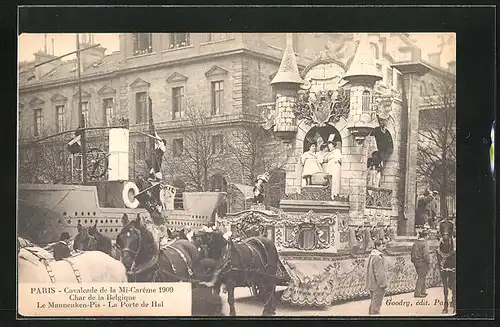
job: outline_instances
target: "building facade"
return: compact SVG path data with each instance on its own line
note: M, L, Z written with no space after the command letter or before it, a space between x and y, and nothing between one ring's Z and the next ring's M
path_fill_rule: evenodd
M270 83L280 66L286 41L285 33L128 33L120 35L120 50L107 55L103 47L96 47L82 52L81 60L82 110L87 126L109 126L119 118L128 118L130 126L130 179L141 173L146 173L149 154L149 140L138 132L148 132L148 98L152 102L154 126L159 135L167 140L170 150L168 160L164 160L164 178L170 181L182 179L170 165L174 157L182 158L187 151L186 131L194 124L188 113L194 109L202 112L206 123L211 126L207 149L219 154L220 147L233 145L232 135L238 134L243 125L262 122L262 108L276 101L276 90ZM78 125L78 95L76 61L65 61L58 59L43 65L33 66L56 57L40 52L35 55L35 62L20 66L19 83L19 122L20 166L25 160L22 149L30 148L30 141L67 130L74 130ZM347 71L353 59L357 45L353 35L346 33L293 33L292 42L299 70L303 77L312 76L311 83L324 84L330 78L314 67L332 53ZM383 78L374 85L377 92L399 94L403 93L403 75L392 65L398 62L420 61L420 50L411 42L407 34L369 33L370 52L375 60L377 73ZM228 153L208 168L209 181L201 188L220 189L229 183L252 184L251 178L237 173L238 169L227 169L227 165L238 168L238 159ZM64 172L69 159L63 146L69 139L60 137L60 149L54 155L54 164L48 168L60 167ZM106 133L89 134L89 141L98 144L106 151ZM382 184L401 173L393 167L393 172L383 179ZM93 38L88 36L83 42L82 47L92 46ZM275 166L281 172L286 169L286 162ZM271 151L287 151L279 146ZM189 189L194 184L184 181ZM46 181L55 182L53 178L47 177ZM221 181L216 183L214 175Z

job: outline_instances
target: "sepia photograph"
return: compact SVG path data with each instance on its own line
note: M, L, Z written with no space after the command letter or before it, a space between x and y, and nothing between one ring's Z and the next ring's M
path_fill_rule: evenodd
M18 312L24 317L57 316L216 316L305 316L336 317L349 316L448 317L456 315L456 195L456 33L342 33L334 32L257 33L72 33L54 34L21 33L18 38L17 245Z

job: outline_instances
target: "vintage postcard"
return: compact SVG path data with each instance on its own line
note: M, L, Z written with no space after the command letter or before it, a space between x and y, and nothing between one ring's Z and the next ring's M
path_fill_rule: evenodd
M454 316L456 308L455 228L456 168L456 35L450 33L200 33L24 34L19 35L18 151L18 317L247 316Z

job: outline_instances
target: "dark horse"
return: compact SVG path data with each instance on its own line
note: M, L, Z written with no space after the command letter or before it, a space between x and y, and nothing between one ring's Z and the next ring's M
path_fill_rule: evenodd
M200 259L196 246L187 240L179 239L164 247L160 248L158 243L154 239L152 234L141 221L141 217L138 214L136 219L132 221L128 221L128 217L124 216L122 220L124 226L116 240L116 245L121 252L120 261L126 266L129 281L134 282L161 282L196 281L196 276L192 269L195 263L199 263Z
M112 243L111 239L104 235L100 233L97 229L97 223L89 228L83 227L80 223L77 225L78 233L74 240L73 249L83 251L100 251L105 253L113 257L116 259L117 255Z
M202 256L216 261L218 265L211 282L205 284L211 287L215 287L216 293L222 284L226 286L231 317L236 315L235 307L234 290L237 287L252 287L256 288L265 300L263 315L275 315L276 304L275 299L276 277L279 259L277 250L274 244L270 239L263 237L254 237L248 238L242 241L234 241L229 237L224 237L221 232L217 231L213 232L199 231L193 235L193 241L201 250Z
M448 289L451 289L452 293L452 303L453 312L456 312L456 254L455 247L452 235L454 230L454 226L452 222L447 219L439 224L440 243L436 252L438 264L439 266L441 279L443 283L444 299L444 306L443 313L448 313Z

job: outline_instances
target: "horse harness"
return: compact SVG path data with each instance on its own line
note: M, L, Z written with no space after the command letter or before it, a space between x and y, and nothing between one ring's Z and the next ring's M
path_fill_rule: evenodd
M257 241L262 247L265 252L267 258L269 258L269 255L265 246L258 238L253 237L251 238L237 243L243 245L244 245L253 253L257 253L259 257L264 269L268 267L269 261L265 263L259 251L252 246L253 245L248 244L248 241L253 240ZM225 268L230 267L229 271L235 271L244 270L246 274L248 269L240 269L232 267L230 255L230 248L231 244L228 244L228 247L226 248L226 252L223 257L223 262L219 270L222 272ZM236 251L240 259L242 259L240 253Z
M193 276L193 272L189 266L189 264L185 255L178 249L170 245L167 245L166 248L171 249L178 253L182 259L186 266L188 273L190 277ZM170 259L168 259L171 265L172 269L173 272L176 273L176 269L174 265Z
M49 261L45 258L37 254L37 252L26 248L24 249L28 251L34 255L38 258L39 258L39 261L43 263L50 279L52 283L56 283L56 279L52 269L51 269ZM82 283L81 275L79 269L67 258L63 258L64 262L65 261L69 264L73 271L75 275L76 279L78 283ZM77 253L77 254L73 256L76 256L82 253Z
M456 268L444 268L445 261L455 253L455 250L452 249L450 252L446 252L446 253L441 251L440 247L438 247L437 252L438 256L441 257L441 260L439 260L439 266L441 271L446 272L456 272ZM441 243L442 244L443 244L442 240Z
M138 250L136 251L132 250L128 248L121 249L121 254L127 251L132 253L134 255L132 264L130 268L126 273L134 276L135 281L137 275L147 270L157 264L157 269L154 274L153 281L155 279L160 269L158 265L158 255L155 255L154 257L141 267L139 268L136 263L137 257L140 251L142 243L142 236L140 230L132 226L131 230L137 234L138 238ZM194 274L190 267L185 255L178 249L174 247L169 244L165 247L173 250L178 253L184 262L187 268L188 273L190 277ZM176 269L174 265L171 260L167 258L170 264L175 275ZM163 273L170 275L175 278L180 279L178 276L170 274L162 270ZM127 233L131 233L128 230Z
M133 270L137 270L136 263L137 257L140 251L142 243L142 237L141 233L137 228L133 227L128 231L127 232L127 236L130 236L130 231L132 231L136 233L138 237L138 247L137 251L131 250L131 249L127 247L123 249L120 249L120 258L121 256L122 258L124 252L129 252L133 254L133 262L128 272L126 273L131 274ZM121 262L121 258L120 259Z

